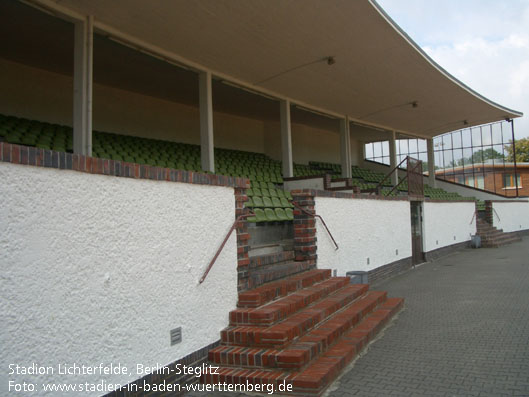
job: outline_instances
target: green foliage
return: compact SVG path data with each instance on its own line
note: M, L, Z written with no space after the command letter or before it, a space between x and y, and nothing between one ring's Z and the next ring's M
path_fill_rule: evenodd
M500 160L504 159L503 154L497 151L492 148L488 148L484 150L479 150L472 154L472 156L465 158L463 158L449 164L449 167L454 167L472 164L472 163L477 164L484 162L488 160Z
M529 162L529 137L525 138L522 138L515 141L516 157L516 162ZM507 154L506 160L510 162L514 162L513 149L512 144L505 147Z

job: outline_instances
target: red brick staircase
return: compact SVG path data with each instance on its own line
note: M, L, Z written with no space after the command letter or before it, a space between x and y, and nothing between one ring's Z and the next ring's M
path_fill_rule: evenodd
M514 242L521 241L521 238L514 234L508 233L504 233L501 229L499 230L484 220L478 218L477 225L477 233L481 238L481 243L482 247L488 248L499 247Z
M205 383L250 384L273 384L276 391L281 383L291 384L294 390L287 395L320 395L339 373L403 306L403 298L387 298L385 291L368 291L368 285L350 284L348 277L331 277L331 270L314 269L240 293L238 307L230 313L230 325L221 332L221 345L209 351L209 360L212 365L219 366L218 374L207 374L200 380Z

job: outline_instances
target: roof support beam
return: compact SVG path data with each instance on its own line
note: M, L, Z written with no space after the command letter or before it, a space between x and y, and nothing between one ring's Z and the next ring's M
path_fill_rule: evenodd
M292 144L291 131L290 103L289 100L280 100L280 115L281 137L282 159L282 167L283 177L285 178L294 177L293 166Z
M93 42L93 17L89 16L84 20L75 22L74 35L74 48L73 115L73 147L74 153L88 156L92 156L92 98Z
M427 145L428 167L428 174L429 172L428 183L429 185L434 188L436 187L435 170L435 166L434 145L433 138L429 138L428 140L427 138Z
M391 135L389 140L390 160L390 169L393 170L397 166L398 162L397 163L396 142L396 131L391 131ZM398 184L398 170L397 170L391 174L391 182L394 187Z
M340 120L340 132L341 160L342 178L351 178L352 174L351 165L351 149L350 126L348 117Z
M213 121L212 94L212 77L210 72L201 72L199 75L199 101L200 123L201 151L201 166L203 171L215 172L214 161L214 144Z

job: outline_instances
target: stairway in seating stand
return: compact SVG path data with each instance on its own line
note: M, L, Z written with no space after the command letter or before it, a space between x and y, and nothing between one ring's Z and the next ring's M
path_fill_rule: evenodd
M331 270L315 269L299 273L284 279L266 284L239 294L238 308L230 312L230 325L221 332L221 345L211 350L208 357L211 364L220 367L217 374L207 374L201 378L202 383L253 384L273 384L277 393L279 383L292 384L293 391L284 395L316 396L321 395L325 389L403 306L403 298L387 298L386 291L368 291L368 284L350 284L349 277L331 277Z
M481 238L481 243L483 247L488 248L498 247L509 244L513 242L521 241L520 237L510 233L504 233L501 229L499 230L484 220L478 218L477 225L477 233Z

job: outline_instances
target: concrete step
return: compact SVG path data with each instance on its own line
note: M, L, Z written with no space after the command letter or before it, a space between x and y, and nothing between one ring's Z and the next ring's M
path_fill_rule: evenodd
M293 250L294 243L293 239L287 239L279 241L273 243L269 243L251 246L249 252L248 252L250 259L254 257L265 256L272 256L275 254L281 254L282 252L291 251Z
M252 289L277 280L283 279L294 274L313 269L315 268L315 264L313 262L305 261L290 261L286 262L276 263L262 266L256 269L248 269L248 288Z
M294 250L280 250L280 251L272 253L263 254L259 255L249 256L250 261L249 268L257 268L278 263L286 262L294 260Z

